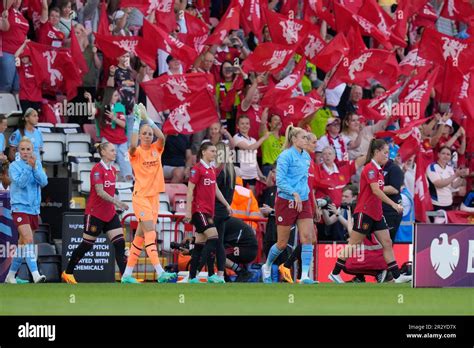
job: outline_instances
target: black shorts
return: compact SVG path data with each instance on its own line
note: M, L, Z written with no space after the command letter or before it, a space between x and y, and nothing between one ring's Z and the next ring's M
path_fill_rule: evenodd
M388 226L384 216L382 216L382 219L377 221L373 219L369 216L365 214L360 213L353 214L353 219L354 223L353 230L362 234L368 235L376 231L384 230L388 230Z
M84 229L84 233L88 234L88 235L96 237L100 235L101 232L106 233L112 230L122 228L120 220L116 213L111 220L107 222L103 221L98 218L91 215L86 214L85 217Z
M208 214L204 213L197 212L192 215L191 223L195 226L195 228L197 233L203 233L207 230L211 228L215 228L215 226L213 218Z

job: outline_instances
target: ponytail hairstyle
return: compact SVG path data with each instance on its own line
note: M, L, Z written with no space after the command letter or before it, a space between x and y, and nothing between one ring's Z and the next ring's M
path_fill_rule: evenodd
M101 142L103 143L98 143L94 144L94 146L97 152L99 153L100 157L103 157L103 151L105 151L107 147L108 147L110 143L108 142Z
M197 160L200 161L203 157L203 152L207 150L209 147L214 146L211 142L206 142L202 144L201 145L197 155Z
M289 147L293 146L293 138L297 136L298 134L302 132L306 133L307 132L303 129L298 127L294 127L291 123L287 128L285 134L285 142L283 148L286 149L291 148Z
M26 122L27 124L26 118L30 116L34 111L37 111L32 108L28 108L25 112L23 116L19 119L18 123L18 127L20 134L22 138L25 136L25 132Z
M373 138L370 143L369 146L366 158L365 164L366 164L370 163L373 158L374 155L376 150L381 150L387 145L386 140Z
M227 178L229 178L230 186L231 184L232 190L235 186L235 170L232 158L232 153L228 145L223 142L220 142L215 145L217 150L216 165L218 167L223 164L222 172L224 176L224 181L227 185Z

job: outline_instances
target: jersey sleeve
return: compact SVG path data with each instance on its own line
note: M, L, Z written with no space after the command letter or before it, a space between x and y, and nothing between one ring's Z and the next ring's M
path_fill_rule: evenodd
M428 180L432 183L441 179L440 175L436 172L435 165L431 165L429 166L428 167L426 173Z
M199 181L200 177L201 176L199 171L196 166L191 169L190 174L189 181L194 184L196 185Z
M164 149L164 141L160 139L161 140L158 140L152 144L152 148L153 147L161 154L163 153Z
M378 183L378 173L376 169L371 166L364 170L363 174L365 177L368 184L377 183Z
M39 131L37 131L36 136L37 136L38 144L38 148L42 150L44 146L43 138L41 132Z
M97 166L93 168L90 175L91 175L91 185L104 184L104 179L102 171L99 170L99 167L98 169Z

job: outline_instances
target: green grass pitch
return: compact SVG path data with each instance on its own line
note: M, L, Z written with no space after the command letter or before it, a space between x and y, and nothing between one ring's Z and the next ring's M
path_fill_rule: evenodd
M164 284L148 283L139 285L127 284L82 284L75 285L61 284L13 285L1 284L0 289L0 315L474 315L474 298L472 289L413 289L407 284L320 284L316 285L282 284Z

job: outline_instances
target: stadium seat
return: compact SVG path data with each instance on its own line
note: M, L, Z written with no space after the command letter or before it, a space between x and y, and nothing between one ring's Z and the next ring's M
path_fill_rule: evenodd
M76 173L77 173L77 169L78 163L91 163L93 159L93 155L91 153L87 152L68 152L67 154L68 173L70 178L71 177Z
M46 281L49 283L61 282L60 274L61 274L61 255L51 255L47 256L38 256L38 267L40 274L45 275L46 277Z
M8 127L13 127L17 126L19 118L21 117L22 113L21 107L16 98L14 94L6 93L0 93L0 114L6 115L7 119L7 123Z
M81 182L78 187L78 192L81 194L89 194L91 186L90 181L90 173L95 163L79 163L78 166L78 171L77 176L78 174L78 180Z
M94 143L100 142L100 138L97 137L97 133L95 124L84 124L83 127L84 133L89 134Z
M117 182L116 185L116 193L121 201L126 202L131 202L132 200L133 188L133 184L128 182Z
M53 133L54 131L54 125L51 123L43 122L45 123L38 123L36 127L41 133Z
M55 245L47 243L40 243L38 244L37 245L37 256L46 256L57 255Z
M41 230L36 230L33 235L34 243L36 244L45 243L49 243L49 239L50 237L49 232Z
M160 193L160 199L159 197L160 203L160 210L166 211L169 212L171 208L170 199L167 193Z
M89 134L80 133L78 134L66 134L66 151L69 152L90 152L90 150L91 138Z
M43 133L43 151L44 151L42 159L43 163L48 164L54 165L58 165L64 163L64 148L66 139L64 134L50 133ZM55 166L55 173L57 169Z
M183 184L167 184L165 188L167 194L169 198L170 206L173 211L181 213L185 212L186 206L183 202L185 203L187 198L187 185Z
M81 132L81 128L79 124L75 123L56 123L55 126L56 130L58 133L71 134L77 134Z

